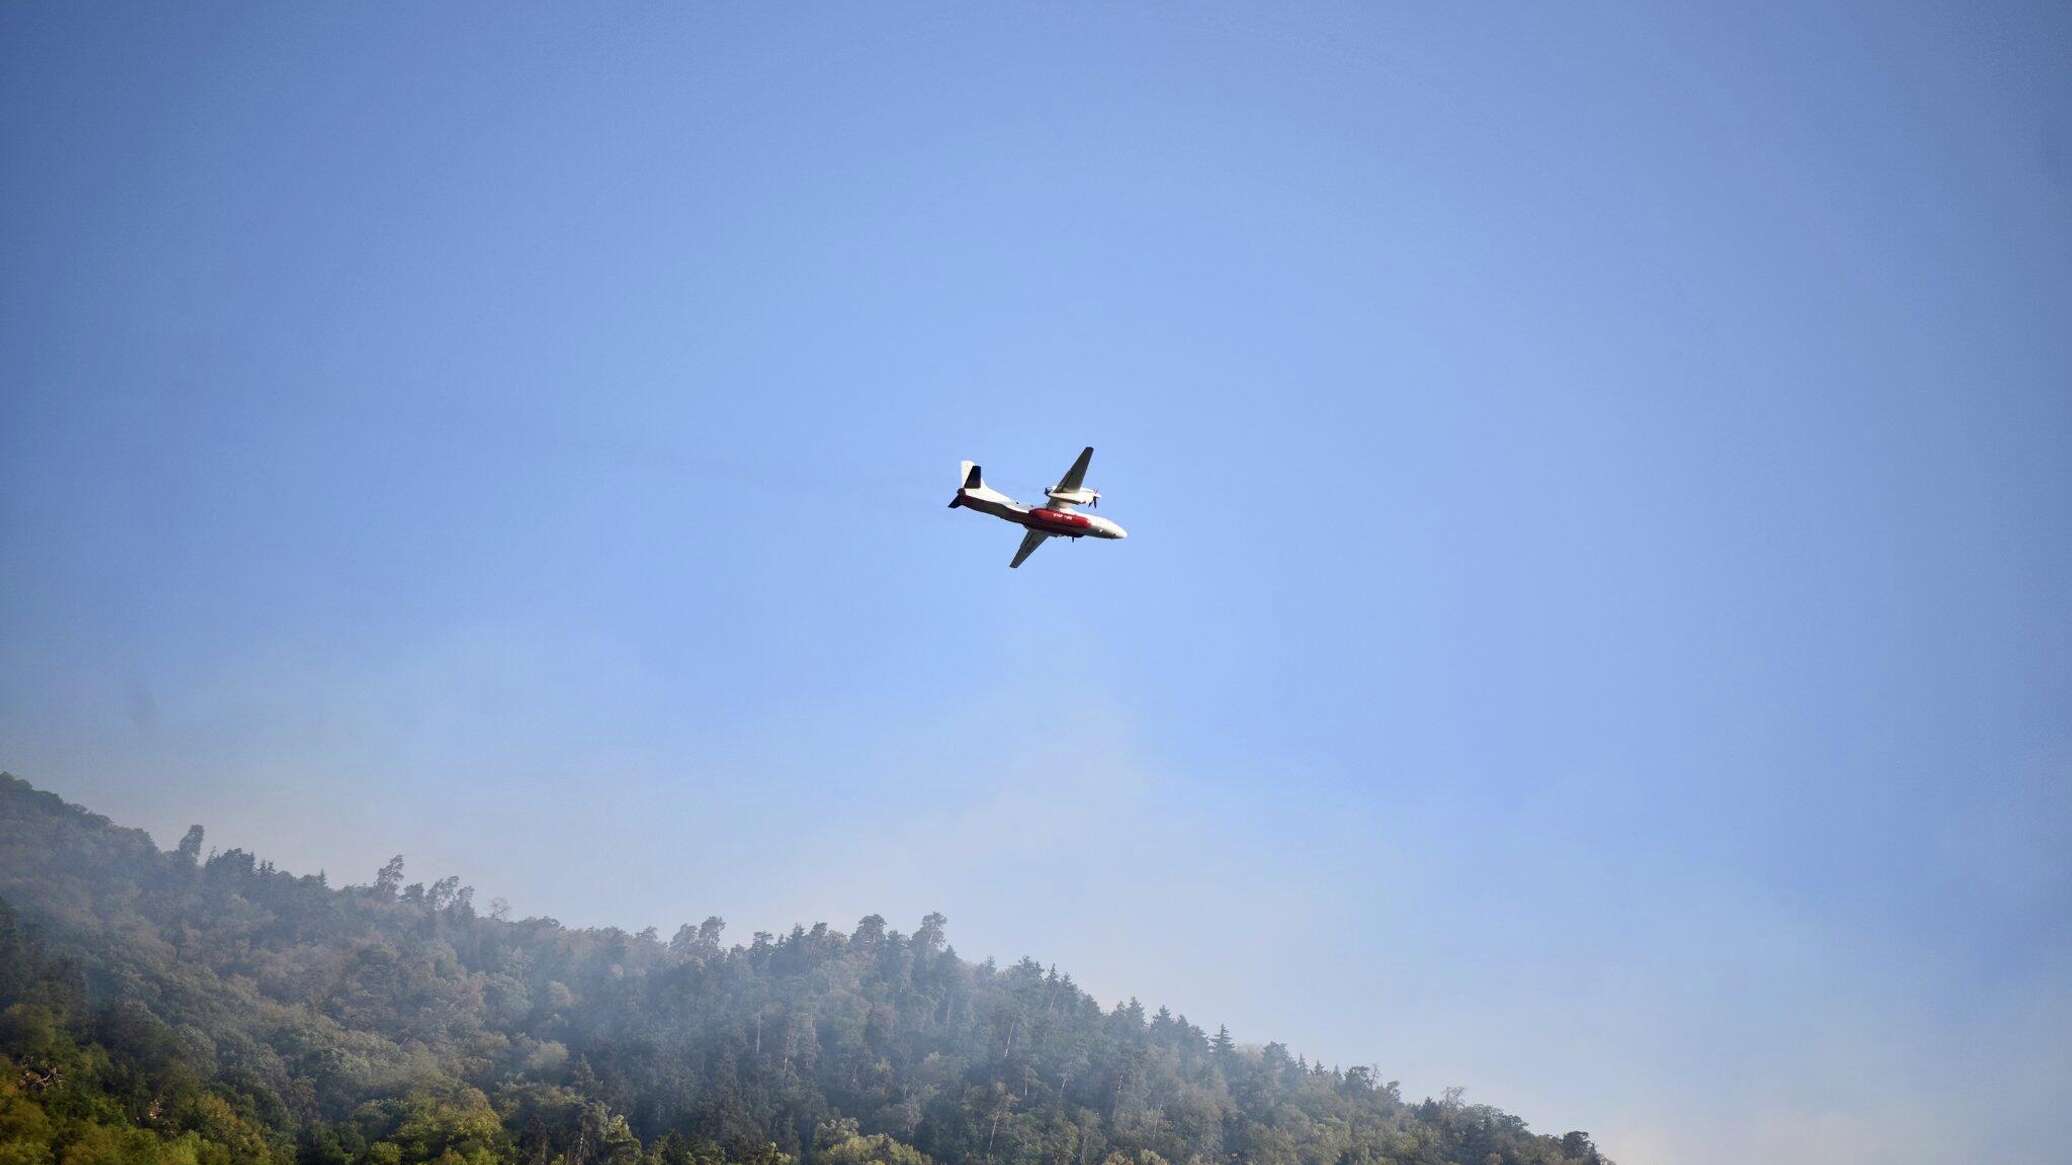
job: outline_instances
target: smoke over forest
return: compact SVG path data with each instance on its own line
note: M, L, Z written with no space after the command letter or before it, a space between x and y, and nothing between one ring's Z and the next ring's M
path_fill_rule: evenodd
M1278 1165L1601 1165L1587 1134L1535 1135L1516 1117L1458 1096L1410 1101L1372 1067L1316 1064L1278 1043L1253 1044L1134 999L1105 1008L1063 972L1028 959L1006 967L958 958L939 913L905 933L872 914L845 930L822 923L736 939L717 915L675 930L568 929L550 918L520 918L449 876L423 883L399 856L357 886L290 872L243 850L209 851L200 825L165 853L146 835L0 774L0 1165L694 1165L840 1162L1119 1165L1250 1162Z

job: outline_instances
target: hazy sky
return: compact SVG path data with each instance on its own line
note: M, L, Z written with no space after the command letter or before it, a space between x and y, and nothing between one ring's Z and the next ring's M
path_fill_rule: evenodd
M2060 1161L2072 1026L2072 11L2061 4L1664 9L1672 6L928 6L6 5L0 34L0 766L172 843L189 822L293 868L364 882L389 854L565 922L664 927L722 913L730 933L943 910L962 954L1054 961L1108 1002L1130 995L1337 1063L1373 1063L1417 1097L1456 1083L1552 1132L1585 1127L1622 1163ZM965 456L1011 493L1051 482L1083 444L1128 543L1052 544L1013 573L1014 528L945 506Z

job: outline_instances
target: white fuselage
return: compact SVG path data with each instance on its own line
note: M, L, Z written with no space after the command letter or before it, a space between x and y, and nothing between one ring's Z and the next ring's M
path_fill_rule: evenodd
M1066 505L1029 506L988 487L959 489L954 504L983 512L1051 536L1076 538L1088 536L1107 539L1124 539L1128 534L1121 525L1104 517L1083 513Z

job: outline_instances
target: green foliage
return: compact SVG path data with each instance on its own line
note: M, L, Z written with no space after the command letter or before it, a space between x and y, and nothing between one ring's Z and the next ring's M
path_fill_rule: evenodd
M863 1135L853 1117L823 1124L817 1139L813 1160L831 1165L931 1165L930 1159L923 1153L885 1134Z
M821 924L724 948L719 917L674 931L570 930L547 918L512 920L503 903L478 916L470 889L449 876L406 886L401 856L358 887L293 875L238 849L202 858L199 826L168 854L147 838L0 774L0 1165L948 1165L1194 1165L1237 1161L1285 1165L1599 1165L1588 1135L1536 1136L1515 1117L1455 1096L1411 1105L1369 1068L1329 1069L1132 1002L1105 1010L1067 977L1027 959L1006 968L958 959L939 913L905 936L874 914L846 933Z

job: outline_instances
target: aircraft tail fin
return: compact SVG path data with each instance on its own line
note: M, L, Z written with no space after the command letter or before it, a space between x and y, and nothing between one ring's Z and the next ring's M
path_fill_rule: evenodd
M966 460L961 462L962 483L958 492L948 504L948 508L957 508L965 503L964 491L983 488L981 468L972 461Z

